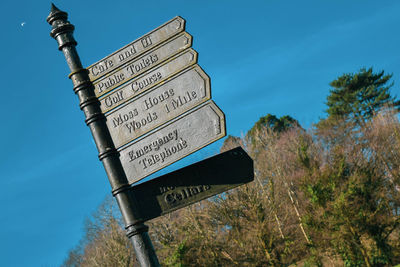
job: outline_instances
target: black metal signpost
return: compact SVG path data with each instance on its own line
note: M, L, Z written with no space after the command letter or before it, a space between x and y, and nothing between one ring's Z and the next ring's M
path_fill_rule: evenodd
M141 266L160 266L148 234L148 227L144 225L137 211L138 204L131 196L128 181L119 159L119 154L114 146L111 136L107 127L105 117L101 111L98 99L94 96L93 85L90 81L87 70L83 68L79 57L75 47L77 43L73 37L74 26L67 21L67 13L59 10L52 4L51 11L46 21L53 27L50 34L58 43L59 50L63 52L71 72L69 76L73 83L74 87L73 89L79 98L81 110L85 113L85 121L90 129L96 144L99 153L98 157L102 162L105 169L112 188L112 193L118 204L123 217L126 229L126 233L133 243L137 259Z
M241 148L237 148L141 184L131 187L126 171L132 172L136 167L129 165L124 169L119 152L126 148L116 147L106 122L107 120L101 109L99 100L95 92L95 87L90 79L88 70L83 67L75 47L77 43L73 36L74 26L67 20L68 16L66 12L61 11L52 4L51 11L46 21L53 27L50 34L58 43L59 50L63 52L71 72L69 76L73 83L73 89L80 102L80 107L85 115L85 121L91 131L99 153L98 157L102 162L112 188L112 193L118 203L125 225L127 237L131 239L140 266L160 266L148 233L148 228L143 222L207 198L253 180L253 161ZM168 123L142 140L143 148L148 154L152 149L152 145L157 152L162 144L156 141L163 140L170 143L177 142L172 148L164 147L164 151L159 154L153 154L144 162L148 164L153 163L173 153L177 155L171 162L175 161L214 141L225 136L224 115L213 102L196 107L184 117ZM160 32L167 29L171 35L180 33L184 27L184 19L177 17L161 26L141 40L143 48L151 43L150 34L156 35ZM105 60L90 67L92 76L109 66L113 66L109 63L113 57L122 59L136 52L133 44L123 48L119 54L112 54L109 61ZM209 131L197 136L188 130L180 129L191 125L189 119L195 115L200 117L196 118L213 126L199 126ZM157 139L152 144L145 140L151 140L152 136L157 137L157 132L161 134L165 132L164 139ZM190 152L179 152L190 145L192 139L197 142ZM131 159L123 161L125 165L139 157L127 152ZM114 74L119 72L114 64ZM200 136L208 136L202 142ZM163 47L158 46L157 51L162 51ZM187 34L183 33L179 35L187 38ZM130 146L140 145L140 141ZM188 42L183 49L188 49ZM167 42L159 39L159 43ZM130 176L131 181L137 181Z

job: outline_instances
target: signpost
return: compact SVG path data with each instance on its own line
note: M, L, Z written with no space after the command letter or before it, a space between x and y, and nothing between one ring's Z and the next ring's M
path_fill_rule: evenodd
M196 63L197 61L197 53L192 49L187 49L160 66L152 69L140 76L130 81L124 85L118 88L106 95L99 98L101 105L101 110L105 113L138 95L148 90L154 86L162 82L166 79L188 67Z
M199 66L195 66L178 74L167 81L144 94L143 94L124 105L112 111L106 115L107 119L107 124L115 145L117 148L145 134L156 127L165 123L183 113L210 99L211 95L209 78Z
M163 42L173 36L183 31L185 27L185 22L182 18L178 16L167 22L149 33L125 46L108 56L88 67L90 81L94 81L100 77L105 75L109 73L116 68L122 65L128 61L138 57L145 52Z
M247 155L241 147L236 148L207 159L143 183L136 186L131 189L134 196L144 204L139 207L139 212L143 220L147 221L197 202L204 199L252 181L254 176L252 159Z
M94 81L95 93L97 97L101 96L124 83L159 64L187 48L191 46L192 37L188 34L184 32L173 39L167 42L132 61L127 62L127 64L118 68L114 71Z
M225 116L211 99L210 78L197 64L197 53L191 48L192 38L188 33L184 32L185 22L181 17L176 17L152 31L92 65L87 69L83 68L75 47L77 43L73 37L74 26L68 22L68 14L53 6L47 20L52 27L50 34L58 43L60 49L64 54L71 72L69 76L73 83L74 91L79 98L81 110L85 113L85 121L91 131L112 189L112 193L118 203L125 225L127 237L131 239L140 266L160 266L148 234L148 228L143 222L196 202L253 180L253 165L251 159L240 147L139 185L131 185L136 182L178 160L225 136Z
M225 135L225 120L222 112L213 102L209 102L204 105L167 125L143 138L124 147L119 150L121 162L127 176L129 183L134 183L151 174L219 139Z

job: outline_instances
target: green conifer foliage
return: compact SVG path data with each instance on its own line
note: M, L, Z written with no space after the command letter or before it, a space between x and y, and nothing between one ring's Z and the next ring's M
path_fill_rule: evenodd
M390 89L394 83L388 83L392 76L391 74L385 76L384 71L378 73L374 73L372 68L367 69L363 68L357 73L351 73L342 75L330 83L333 88L331 89L330 94L327 98L327 107L328 119L333 120L341 119L353 121L353 123L360 124L371 119L376 112L385 106L395 107L399 111L400 102L390 95Z

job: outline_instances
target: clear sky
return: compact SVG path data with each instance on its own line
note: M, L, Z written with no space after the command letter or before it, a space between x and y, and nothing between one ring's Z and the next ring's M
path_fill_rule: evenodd
M324 116L325 100L329 92L329 82L344 73L355 72L364 67L393 74L393 95L399 95L400 64L400 2L363 0L245 1L224 0L180 1L144 1L60 0L54 2L60 9L69 13L69 19L76 27L74 36L78 42L78 51L86 67L178 15L186 19L186 29L193 37L193 47L199 54L199 64L211 78L213 99L226 114L228 134L241 136L262 116L271 113L278 116L291 115L307 128ZM68 78L69 71L63 55L57 49L57 44L49 35L50 27L45 20L50 10L50 1L1 1L0 23L2 31L1 54L1 103L4 107L0 135L1 144L0 165L0 266L58 266L82 236L84 219L92 213L111 190L101 163L97 160L97 152ZM217 152L221 141L168 169L194 162Z

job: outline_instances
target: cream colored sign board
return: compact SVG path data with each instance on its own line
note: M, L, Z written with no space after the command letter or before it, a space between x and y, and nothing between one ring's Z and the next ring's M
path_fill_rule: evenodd
M99 97L107 93L117 87L134 78L158 65L173 56L191 46L192 38L190 35L185 32L175 37L134 60L116 69L110 73L93 82L96 97Z
M95 63L88 67L89 77L92 82L103 76L109 73L115 69L146 52L177 34L184 31L185 25L185 20L178 16L169 21L164 24L127 45L118 50L110 55Z
M200 149L209 144L225 136L225 118L223 112L216 106L214 102L210 101L200 107L169 123L139 140L127 145L119 150L120 154L120 159L130 184L134 183L159 170Z
M135 139L145 134L155 128L173 119L183 113L210 99L211 95L209 78L199 66L195 65L194 67L185 70L174 76L162 84L136 98L106 115L107 119L107 125L111 134L115 147L118 148Z
M171 76L196 63L197 59L197 53L193 49L189 48L166 62L160 66L150 70L142 75L132 80L108 94L99 98L102 112L105 113L128 101L134 97L148 90L158 84L161 83Z

